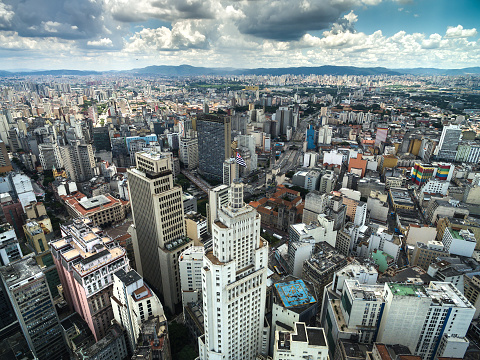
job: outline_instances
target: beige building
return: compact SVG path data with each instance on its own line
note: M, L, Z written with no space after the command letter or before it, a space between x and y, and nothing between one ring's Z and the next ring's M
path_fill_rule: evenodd
M78 141L74 144L59 147L60 155L64 167L70 179L76 182L81 182L89 180L95 176L95 166L94 151L92 145L83 143Z
M448 256L448 252L446 251L442 242L434 240L431 240L426 243L421 242L417 242L413 251L411 262L412 266L418 266L427 271L430 265L431 264L437 261L437 257L442 256Z
M479 316L480 312L480 275L464 275L464 295L476 309L474 317L476 320Z
M174 186L172 157L170 153L142 152L135 153L137 166L128 170L128 182L134 225L132 236L137 271L155 291L163 296L165 306L175 313L175 305L181 303L181 292L178 259L181 252L188 247L193 246L193 242L186 236L182 195L182 187Z
M100 195L88 198L83 194L79 192L74 193L74 194L61 196L62 199L67 208L68 213L73 217L88 217L93 222L94 226L109 225L120 222L125 219L126 214L130 208L129 201L117 199L108 194L106 195Z
M195 246L203 246L205 242L209 237L207 229L207 218L198 213L194 212L190 212L185 215L185 221L186 233L187 237L193 240Z

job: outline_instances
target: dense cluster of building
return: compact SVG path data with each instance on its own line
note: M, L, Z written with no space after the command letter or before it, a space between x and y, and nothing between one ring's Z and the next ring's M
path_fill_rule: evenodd
M464 109L460 100L440 109L435 102L417 100L433 87L457 99L456 87L471 88L480 84L477 77L353 76L293 76L261 77L203 77L206 86L195 85L198 78L103 78L63 77L16 79L0 85L0 358L45 359L173 359L189 352L177 348L183 341L199 360L376 359L440 360L470 358L480 340L480 109ZM189 334L188 338L172 341L167 327L173 320ZM231 89L217 85L232 80L246 85ZM302 84L308 91L293 87Z

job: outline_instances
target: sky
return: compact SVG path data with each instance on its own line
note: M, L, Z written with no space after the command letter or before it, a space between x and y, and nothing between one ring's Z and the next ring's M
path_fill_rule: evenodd
M363 67L411 68L416 67L459 68L480 66L480 37L478 31L480 12L480 0L146 0L0 0L0 70L37 69L121 70L156 65L177 65L186 64L195 66L244 68L343 65Z

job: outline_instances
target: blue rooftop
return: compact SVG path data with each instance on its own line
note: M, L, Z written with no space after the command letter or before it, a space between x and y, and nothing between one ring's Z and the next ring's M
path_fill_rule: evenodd
M287 308L304 305L316 302L315 298L310 292L305 284L303 280L298 279L298 280L289 281L284 283L276 283L275 287L282 301L284 306Z

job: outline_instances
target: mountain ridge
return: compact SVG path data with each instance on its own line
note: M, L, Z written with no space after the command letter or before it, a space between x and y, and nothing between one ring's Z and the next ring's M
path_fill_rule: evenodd
M246 68L242 69L223 67L225 68L217 68L199 67L188 65L153 65L145 67L128 70L114 70L104 71L67 69L49 70L12 71L0 70L0 77L45 76L86 76L108 74L128 74L140 76L172 76L177 77L211 75L271 75L275 76L286 75L403 75L407 74L414 75L457 75L480 74L480 67L471 67L459 69L415 68L405 68L391 69L383 67L364 67L328 65L307 67L254 68L250 69Z

